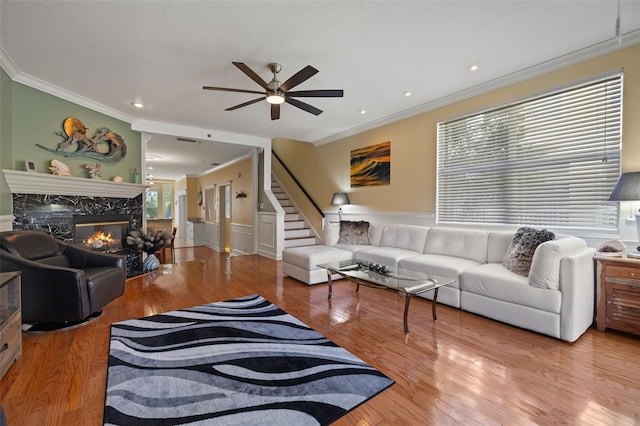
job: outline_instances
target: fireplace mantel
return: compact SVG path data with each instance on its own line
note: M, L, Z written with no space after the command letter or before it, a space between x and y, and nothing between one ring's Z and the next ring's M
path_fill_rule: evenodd
M148 186L143 184L135 184L94 179L65 176L60 176L42 173L36 173L16 170L2 169L5 179L10 189L13 194L38 194L61 195L90 196L105 197L128 198L133 198L145 191Z

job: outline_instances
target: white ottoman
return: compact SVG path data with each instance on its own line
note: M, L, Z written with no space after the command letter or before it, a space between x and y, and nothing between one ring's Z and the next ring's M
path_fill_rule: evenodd
M283 272L289 276L310 285L327 282L327 270L315 266L319 264L350 260L353 258L353 253L349 251L322 245L294 247L285 249L282 254L283 262ZM335 278L339 279L340 275L334 274Z

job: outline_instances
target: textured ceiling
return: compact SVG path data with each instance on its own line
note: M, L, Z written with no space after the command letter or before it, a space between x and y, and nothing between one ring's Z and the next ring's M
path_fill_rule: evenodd
M140 1L118 2L72 1L0 1L0 29L1 65L16 80L131 122L134 128L152 135L147 152L168 159L153 171L158 179L197 174L237 156L239 147L211 141L242 143L244 137L273 138L278 136L320 144L405 116L426 110L454 94L465 94L501 81L506 76L524 75L523 70L535 71L537 66L591 46L614 49L615 21L620 7L622 46L639 42L640 1L472 1L187 1ZM295 89L344 89L344 98L304 100L325 111L317 117L285 103L279 120L271 121L267 102L260 102L228 113L224 109L252 99L257 95L201 90L204 85L260 90L258 85L232 65L232 61L244 62L267 81L271 78L267 63L282 63L281 82L308 64L321 71ZM196 138L202 143L176 142L175 135ZM148 107L138 110L129 105L135 100L144 102ZM475 73L467 69L474 62L480 66ZM215 137L203 141L207 132Z

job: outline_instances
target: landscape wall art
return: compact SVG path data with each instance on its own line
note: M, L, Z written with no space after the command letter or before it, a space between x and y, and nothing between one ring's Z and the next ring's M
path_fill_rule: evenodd
M351 153L350 171L351 183L351 187L386 185L390 185L390 141L350 151Z

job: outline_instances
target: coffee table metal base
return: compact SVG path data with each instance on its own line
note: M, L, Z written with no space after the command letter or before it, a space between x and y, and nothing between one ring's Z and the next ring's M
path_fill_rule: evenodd
M356 283L356 293L359 293L359 289L361 284L367 287L382 289L391 289L388 287L378 285L352 277L343 275L338 271L327 269L328 279L328 300L330 300L332 296L332 274L337 273L352 282ZM411 297L414 294L406 292L400 290L399 292L405 299L405 303L403 319L404 329L405 334L409 334L408 321L408 315ZM432 317L434 321L437 320L436 309L436 305L439 287L433 289L434 293L432 301Z

